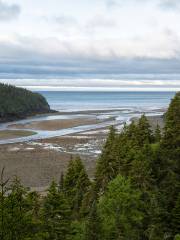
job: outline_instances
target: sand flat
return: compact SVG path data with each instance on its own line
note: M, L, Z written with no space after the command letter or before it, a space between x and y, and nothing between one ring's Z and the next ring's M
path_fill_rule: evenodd
M0 131L0 140L10 139L24 137L30 136L36 134L36 133L32 131L20 130L4 130Z
M92 119L78 118L74 118L76 119L67 119L49 120L35 121L23 124L12 124L8 126L8 128L19 129L25 129L40 130L53 131L68 128L70 128L83 125L96 124L101 122L100 120Z

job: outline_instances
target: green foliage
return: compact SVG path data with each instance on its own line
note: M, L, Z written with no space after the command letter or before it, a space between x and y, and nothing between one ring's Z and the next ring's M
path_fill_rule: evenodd
M49 112L50 108L45 98L41 95L37 93L34 93L25 89L15 87L15 86L8 85L0 83L0 120L4 121L7 120L12 120L10 119L25 117L35 113L40 113Z
M85 238L83 239L88 240L98 240L102 239L100 237L102 233L101 230L101 221L99 215L97 211L97 204L95 200L92 205L91 209L89 213L89 216L88 216L85 228Z
M173 232L177 234L180 233L180 194L179 192L178 197L176 201L174 209L172 211L172 224Z
M83 164L79 157L70 161L65 175L62 175L58 186L54 181L49 188L46 196L40 196L35 192L28 192L16 177L10 185L8 180L3 177L3 169L0 180L0 240L7 240L108 240L178 240L180 231L180 181L179 177L180 169L180 111L180 93L177 93L175 97L172 101L165 117L165 127L162 134L158 125L154 133L153 133L146 117L143 115L136 124L133 121L129 126L125 125L122 132L118 134L112 126L110 132L104 145L102 153L98 160L94 181L90 181Z
M104 195L100 199L99 206L100 212L102 219L103 225L104 239L139 239L138 228L141 224L143 216L140 210L141 204L140 198L141 194L137 189L134 189L129 179L126 178L119 175L108 184L108 188Z
M63 240L68 239L68 238L71 233L71 227L70 208L68 202L66 198L63 193L58 191L58 187L54 180L51 184L50 188L48 189L48 193L44 200L43 209L43 221L44 225L43 227L44 231L46 234L46 239L52 240L53 239Z
M175 240L180 240L180 234L177 234L174 239Z
M84 195L86 194L89 188L90 184L90 182L88 176L80 158L78 156L75 160L71 160L69 163L66 174L64 180L64 188L65 194L67 197L67 198L69 201L70 206L73 211L73 217L75 218L79 218L80 210L82 203Z
M154 138L155 138L155 142L160 142L162 136L161 135L161 130L159 125L157 124L155 131Z
M107 186L108 182L114 178L117 174L117 167L114 148L115 146L116 135L114 126L110 128L110 131L105 144L101 155L97 163L96 174L95 172L97 188L101 191L103 192Z

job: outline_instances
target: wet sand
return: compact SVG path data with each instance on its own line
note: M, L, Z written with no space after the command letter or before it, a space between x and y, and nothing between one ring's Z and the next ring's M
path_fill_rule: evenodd
M93 177L96 163L98 157L101 152L102 147L105 141L108 131L109 126L104 128L85 131L80 133L72 134L62 137L56 137L22 143L8 144L0 145L0 171L5 166L5 177L9 177L11 178L16 175L19 177L24 185L38 191L43 192L54 178L58 182L61 174L61 173L66 171L67 165L71 157L78 155L82 158L88 173L91 178ZM148 117L153 128L158 124L163 128L163 117L159 116L154 116L152 117ZM72 123L63 120L65 126ZM84 119L80 119L83 121L84 125ZM92 119L88 120L92 122Z
M0 140L9 139L17 138L21 137L32 136L30 135L35 135L36 133L32 131L18 130L4 130L0 131Z
M74 119L68 119L62 120L64 119L55 120L51 120L35 121L23 124L12 124L8 126L8 128L19 129L25 129L40 130L53 131L68 128L85 125L94 124L100 123L101 121L94 119L76 118Z
M5 178L13 178L13 176L18 176L21 180L24 185L38 191L44 191L53 179L59 181L61 173L66 171L67 165L72 156L80 155L90 177L93 177L96 160L98 155L91 154L85 154L86 149L83 150L79 147L86 146L90 146L90 141L97 141L97 139L93 138L90 139L86 137L84 138L77 138L77 136L72 137L61 137L49 139L45 139L40 141L25 143L8 144L4 145L0 145L0 170L5 166Z

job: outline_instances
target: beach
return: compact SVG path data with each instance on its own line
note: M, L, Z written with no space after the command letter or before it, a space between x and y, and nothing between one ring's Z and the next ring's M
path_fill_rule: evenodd
M73 157L80 156L84 163L90 178L93 178L97 159L100 154L109 130L109 125L101 128L93 128L90 130L81 131L76 133L60 136L20 142L3 144L0 145L0 169L5 168L5 177L12 179L13 176L18 176L24 185L32 189L43 193L49 184L53 179L59 181L61 173L66 171L69 160ZM77 118L69 120L46 120L45 125L43 120L30 123L22 125L22 131L27 131L26 128L38 129L44 129L50 131L49 125L54 132L57 127L62 127L61 129L68 127L72 127L78 124L86 125L87 124L91 124L94 126L100 122L103 123L103 122L107 123L109 118L112 122L112 116L110 116L104 120L96 120L84 118ZM160 116L152 116L148 117L153 127L154 128L158 122L162 128L163 126L163 117L159 115ZM123 125L118 123L114 125L118 131L121 131ZM8 128L21 128L17 123L15 127L13 122ZM131 120L137 121L137 117ZM55 126L52 128L54 122ZM15 131L20 131L19 129Z

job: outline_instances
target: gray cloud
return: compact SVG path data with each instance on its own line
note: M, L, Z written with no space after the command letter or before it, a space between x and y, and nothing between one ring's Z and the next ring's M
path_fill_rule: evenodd
M159 3L159 7L163 9L164 10L179 10L180 8L180 1L178 0L161 0Z
M95 29L102 28L115 27L116 25L116 23L113 19L99 15L97 15L95 16L87 22L86 27L89 29Z
M64 25L75 24L77 23L77 20L74 18L70 16L60 15L62 16L57 16L52 19L56 22L56 23L62 25L60 24Z
M8 4L3 1L0 0L0 20L2 21L6 21L13 20L13 19L18 17L20 13L21 10L19 5L15 4Z
M179 10L180 8L180 0L125 0L127 1L119 0L106 0L106 6L109 8L113 7L122 6L128 3L133 3L131 4L136 3L145 4L149 2L154 4L156 6L163 10Z

